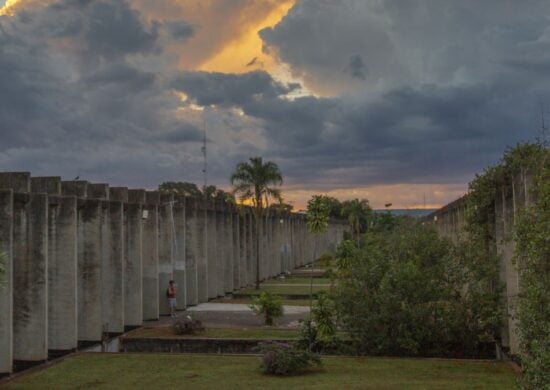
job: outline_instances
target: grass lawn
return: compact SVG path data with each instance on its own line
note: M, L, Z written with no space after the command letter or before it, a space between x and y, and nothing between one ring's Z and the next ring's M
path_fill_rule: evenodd
M235 294L242 295L259 295L263 291L267 291L273 294L278 295L299 295L308 296L310 292L310 286L294 286L290 284L282 284L284 285L270 286L266 286L264 287L260 286L260 291L253 288L240 290ZM331 288L328 286L317 286L313 285L313 293L323 291L327 291Z
M302 376L286 377L263 376L259 367L259 357L250 356L190 355L121 354L104 354L94 353L75 356L47 369L18 378L7 385L5 389L156 389L160 388L205 389L246 389L250 388L267 389L428 389L513 389L516 377L509 367L502 363L469 362L438 360L369 358L324 358L322 368Z
M216 303L239 304L245 304L249 305L253 303L252 297L248 298L241 298L229 299L221 298L210 301L211 302ZM283 305L296 306L310 306L310 299L281 299Z
M145 338L223 338L246 339L296 339L299 335L299 330L295 329L281 329L259 328L207 328L205 331L195 335L184 335L186 336L175 335L171 327L155 327L153 328L144 328L135 330L128 333L126 337Z

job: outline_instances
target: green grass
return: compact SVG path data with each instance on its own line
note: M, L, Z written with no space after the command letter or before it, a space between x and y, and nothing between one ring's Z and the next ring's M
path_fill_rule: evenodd
M175 335L171 327L155 327L153 328L141 328L128 333L127 337L142 338L221 338L244 339L296 339L299 335L298 329L283 329L261 328L207 328L206 330L195 335Z
M253 303L252 295L251 297L245 298L240 298L228 299L222 298L210 301L216 303L239 304L245 304L249 305ZM298 306L310 306L310 299L281 299L283 305Z
M259 295L263 291L267 291L273 294L278 295L299 295L308 296L310 292L310 286L277 285L279 286L266 286L264 287L260 286L260 291L253 288L240 290L236 293L239 295ZM313 286L313 294L321 291L327 291L331 288L328 286Z
M516 376L505 363L496 363L441 360L325 357L321 368L301 376L285 377L275 377L263 375L259 367L260 361L258 357L250 356L190 355L122 354L95 354L77 355L47 369L20 377L6 385L6 389L154 389L163 388L178 389L246 389L250 388L273 389L461 389L514 389Z

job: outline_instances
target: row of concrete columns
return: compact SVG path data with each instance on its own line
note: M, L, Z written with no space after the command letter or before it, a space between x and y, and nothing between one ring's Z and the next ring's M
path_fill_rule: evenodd
M517 302L520 289L520 275L514 261L515 244L513 238L514 225L521 209L529 206L532 202L530 190L532 179L523 171L514 176L508 183L495 190L494 220L490 227L493 231L494 242L497 252L500 256L500 278L504 285L504 292L503 301L505 308L501 337L502 345L508 348L512 354L520 353L519 335L517 329ZM464 228L466 224L467 202L467 195L447 205L428 216L427 221L435 226L439 234L456 241L464 234Z
M178 309L204 302L254 284L256 277L256 244L260 242L260 276L264 279L309 263L325 251L333 248L343 238L344 224L332 223L325 235L318 237L308 234L304 215L274 212L257 222L249 208L238 208L233 205L150 191L89 183L85 181L63 181L58 177L34 177L24 173L0 173L0 247L4 254L0 290L0 374L11 373L12 369L42 362L50 358L102 340L105 335L123 333L126 329L141 326L144 321L157 319L168 312L165 293L169 280L174 280L178 287Z

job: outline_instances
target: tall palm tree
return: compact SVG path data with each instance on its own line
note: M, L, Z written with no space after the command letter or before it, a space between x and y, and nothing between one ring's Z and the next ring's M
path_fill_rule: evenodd
M234 189L234 193L243 201L251 201L253 206L256 224L256 289L259 289L260 277L260 236L261 234L260 225L264 209L268 207L270 198L281 201L281 190L275 187L282 185L283 181L282 175L278 167L275 163L269 161L264 163L262 157L251 157L248 162L242 162L238 164L230 179Z
M368 200L364 199L353 199L342 203L342 208L341 212L342 216L347 218L352 231L354 236L359 246L359 238L362 231L366 226L365 225L367 219L370 213L371 209Z

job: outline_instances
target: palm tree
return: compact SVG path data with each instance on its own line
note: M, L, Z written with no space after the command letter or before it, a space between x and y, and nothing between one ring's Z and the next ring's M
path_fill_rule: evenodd
M364 199L361 200L357 199L353 199L342 203L342 208L341 212L342 216L347 218L358 245L359 245L359 238L361 233L365 227L366 221L370 213L371 209L368 200Z
M238 164L234 172L231 176L230 181L234 188L234 193L238 195L241 201L251 201L254 211L256 226L256 289L259 289L260 277L260 224L264 209L269 206L269 199L272 198L278 201L282 201L280 189L274 187L282 185L283 181L282 175L278 167L275 163L269 161L264 163L261 157L251 157L248 162L242 162Z

